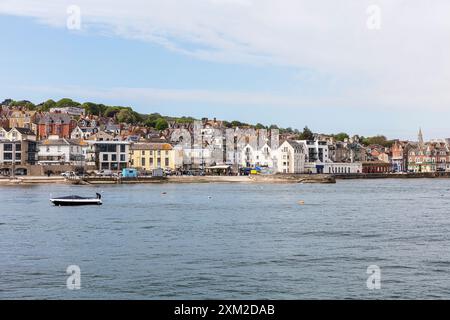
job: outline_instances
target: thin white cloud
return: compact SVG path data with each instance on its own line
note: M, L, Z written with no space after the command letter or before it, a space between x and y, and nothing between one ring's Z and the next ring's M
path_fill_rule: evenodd
M429 103L427 96L416 95L417 102L413 104L409 104L402 95L387 94L379 97L373 101L367 92L357 92L343 96L336 96L310 97L280 94L272 94L264 92L234 91L224 91L180 89L144 88L120 87L101 88L77 86L27 86L13 87L14 91L28 92L47 97L61 96L88 101L126 101L130 104L153 105L164 103L174 104L195 103L203 106L208 105L212 107L225 106L245 106L251 108L284 108L288 107L301 108L318 108L322 110L339 107L356 110L363 108L370 108L385 112L394 111L403 111L407 112L420 111L423 105L427 106L426 111L449 111L446 107L442 108L442 103L436 104ZM446 105L450 104L449 98L442 100Z
M365 99L363 106L378 103L383 106L446 109L450 102L450 41L450 2L446 0L435 0L431 2L420 0L343 0L339 1L315 0L126 0L1 0L0 13L31 17L49 25L65 27L67 17L66 9L68 5L79 5L82 13L83 29L87 32L105 31L122 37L157 43L169 49L204 59L224 62L241 63L276 64L311 70L337 79L336 86L341 91L336 96L327 98L336 101L343 99L354 105ZM366 25L367 16L366 9L370 4L377 4L381 9L382 25L379 31L369 30ZM352 92L355 83L348 83L349 78L361 80L357 88L361 92ZM213 99L206 94L202 94L207 101Z

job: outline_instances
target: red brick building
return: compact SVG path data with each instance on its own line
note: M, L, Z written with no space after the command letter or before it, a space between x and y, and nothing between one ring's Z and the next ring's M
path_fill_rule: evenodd
M380 161L370 161L368 162L363 162L362 165L362 172L365 173L387 173L391 172L391 167L390 163L388 163Z
M54 113L44 113L42 114L38 114L36 118L36 124L37 126L36 133L39 139L47 139L49 136L54 135L58 136L60 138L70 138L71 132L76 126L76 121L71 118L68 114Z

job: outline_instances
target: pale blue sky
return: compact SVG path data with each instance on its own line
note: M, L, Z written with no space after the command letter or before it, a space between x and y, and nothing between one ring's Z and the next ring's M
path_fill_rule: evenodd
M166 115L205 117L271 124L302 129L306 125L318 132L329 133L345 131L351 134L373 135L382 133L391 138L415 138L418 127L422 127L426 138L450 137L449 116L449 45L440 42L438 35L449 36L448 15L432 15L435 23L424 28L417 22L427 17L416 16L424 8L413 0L411 7L393 6L391 2L379 1L383 14L383 28L378 31L367 31L365 5L348 0L344 20L337 19L344 13L325 6L322 0L322 7L310 1L261 1L262 6L251 0L187 0L186 4L174 6L176 2L130 0L126 7L114 0L106 9L103 1L70 1L82 9L82 30L68 30L65 24L67 17L65 1L2 0L0 4L0 98L28 99L36 103L51 98L69 97L76 100L130 106L143 113L159 112ZM394 14L400 12L409 23L405 28ZM447 4L438 0L436 14ZM300 9L298 17L290 13Z

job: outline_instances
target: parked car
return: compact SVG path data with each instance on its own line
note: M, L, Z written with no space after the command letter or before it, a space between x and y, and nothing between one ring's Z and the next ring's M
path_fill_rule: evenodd
M110 170L105 169L103 170L96 171L96 176L105 177L110 177L114 176L114 173ZM117 177L117 174L116 175Z
M61 176L68 178L68 177L72 177L76 176L75 172L71 171L67 171L62 173L61 172Z

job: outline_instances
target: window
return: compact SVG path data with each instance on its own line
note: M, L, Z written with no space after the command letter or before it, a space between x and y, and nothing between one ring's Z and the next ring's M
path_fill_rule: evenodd
M146 163L145 165L146 161L145 163L145 158L141 158L141 166L144 167L145 167Z
M16 151L21 151L21 144L19 143L17 144L16 145Z
M165 166L168 167L169 165L169 158L165 158Z
M4 151L12 151L12 144L5 144L4 147Z
M99 147L99 152L114 152L118 151L116 149L116 145L114 144L100 144Z
M103 154L103 161L108 161L108 155L107 154Z
M160 167L161 165L161 158L157 158L157 166Z
M117 162L117 155L116 154L112 154L111 157L111 161L115 162L116 160Z
M4 160L12 160L12 153L4 153L4 157L3 155Z
M145 151L143 149L141 152L142 157L143 156L145 155Z
M125 156L126 155L122 154L120 156L120 160L121 162L125 162L126 161Z
M120 152L124 153L125 151L126 153L126 146L124 145L120 145Z

